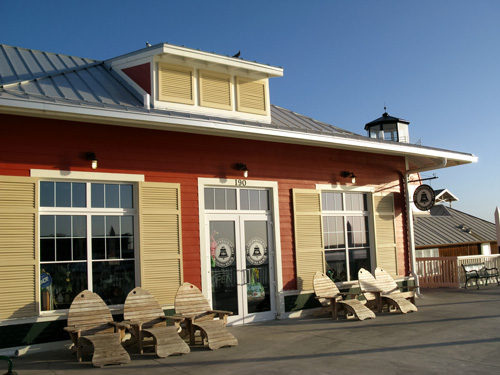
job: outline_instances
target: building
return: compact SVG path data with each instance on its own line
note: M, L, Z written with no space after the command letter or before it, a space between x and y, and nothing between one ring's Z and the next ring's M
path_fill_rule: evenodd
M414 225L415 239L416 257L439 257L460 256L485 255L498 254L498 249L496 239L496 229L495 224L449 207L439 204L431 208L428 212L415 215Z
M0 282L6 287L0 297L0 333L3 347L16 347L67 339L62 329L71 299L82 289L97 291L118 316L126 294L136 285L149 289L168 311L172 311L174 295L180 283L186 280L200 287L216 309L233 310L232 324L287 317L313 302L312 277L317 270L329 269L344 289L356 285L357 269L381 266L400 279L408 277L414 259L408 176L417 172L477 162L475 155L362 136L270 104L269 80L283 76L282 68L167 44L160 44L102 61L0 45L0 113L2 128L0 159Z

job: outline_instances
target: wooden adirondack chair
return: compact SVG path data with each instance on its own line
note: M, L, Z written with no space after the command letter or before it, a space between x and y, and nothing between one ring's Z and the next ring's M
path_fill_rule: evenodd
M412 303L415 304L415 292L416 286L408 286L409 291L403 292L400 289L400 288L392 277L388 272L381 268L376 268L375 273L375 279L379 282L381 286L383 291L383 296L388 294L393 295L398 294L407 299Z
M331 313L334 319L338 319L338 311L344 311L347 319L349 314L356 316L360 320L375 318L375 314L356 298L344 300L343 295L339 290L335 283L327 276L324 273L317 271L313 278L313 285L316 297L325 309Z
M137 287L128 294L124 306L124 323L130 325L130 330L133 338L129 344L137 344L139 348L139 352L143 354L144 338L151 337L153 340L155 352L157 356L162 358L175 354L186 354L190 352L190 348L178 334L181 329L180 324L184 319L165 316L164 312L157 300L147 290ZM167 326L165 322L170 319L174 322L174 326Z
M102 299L96 294L90 291L86 290L77 295L74 299L69 309L67 322L68 326L64 328L69 334L72 341L76 348L76 352L78 361L82 361L82 352L85 347L93 349L92 364L96 367L101 367L112 364L125 364L130 362L130 356L123 347L121 341L124 336L127 326L113 321L111 313L109 309Z
M382 312L384 307L387 306L390 312L391 307L405 313L406 313L418 310L415 305L402 296L397 294L386 294L384 291L384 287L383 282L378 281L370 272L363 268L358 271L358 280L360 288L367 301L367 306L376 308L378 312Z
M226 329L227 317L233 312L225 311L212 310L207 300L198 288L189 283L183 283L178 290L175 299L175 306L176 316L185 318L186 328L189 333L191 346L195 344L195 331L200 329L203 344L207 343L209 348L214 350L224 346L234 346L238 345L238 340Z

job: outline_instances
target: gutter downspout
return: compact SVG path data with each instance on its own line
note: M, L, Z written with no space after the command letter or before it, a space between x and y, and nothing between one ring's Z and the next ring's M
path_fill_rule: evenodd
M408 159L409 158L405 157L405 169L404 180L406 195L407 220L408 226L408 238L410 250L410 261L411 273L414 277L416 286L416 293L419 298L420 296L420 289L418 276L416 273L416 262L415 245L414 236L413 217L413 213L411 205L414 201L410 201L409 184L409 177L411 174L429 170L442 168L446 167L447 163L447 158L443 158L440 164L436 165L435 168L430 169L427 167L415 169L412 170L408 169L409 165Z

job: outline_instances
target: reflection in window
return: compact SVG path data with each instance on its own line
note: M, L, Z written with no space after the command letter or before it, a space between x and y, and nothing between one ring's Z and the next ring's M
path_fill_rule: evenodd
M117 184L58 182L42 181L40 185L40 200L41 212L39 222L39 244L41 300L41 311L68 308L75 296L86 288L99 294L109 304L121 304L130 290L135 287L135 233L134 226L135 214L133 197L134 193L132 184ZM87 191L90 199L87 203Z
M359 193L349 193L323 192L322 197L323 219L323 232L326 266L328 275L335 281L341 281L356 280L359 269L364 268L370 269L370 249L367 194Z

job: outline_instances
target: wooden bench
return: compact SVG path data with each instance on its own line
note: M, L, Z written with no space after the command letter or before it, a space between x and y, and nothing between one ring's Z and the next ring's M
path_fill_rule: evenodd
M498 268L486 268L485 263L476 263L472 264L462 264L465 274L466 279L465 284L465 290L467 287L468 281L474 279L476 282L476 286L479 290L479 279L486 279L485 285L489 284L488 283L488 279L492 278L496 278L497 286L500 285L498 277L500 276Z

